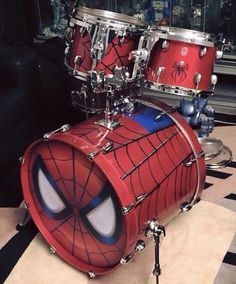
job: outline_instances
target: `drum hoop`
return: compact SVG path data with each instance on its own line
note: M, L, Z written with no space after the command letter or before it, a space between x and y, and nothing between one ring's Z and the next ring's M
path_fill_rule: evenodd
M30 145L30 146L26 151L23 158L24 162L21 167L20 171L21 179L24 185L23 190L24 199L28 205L29 212L48 244L56 249L57 254L63 258L73 266L85 272L92 271L98 274L105 274L109 271L115 270L120 263L114 265L109 267L101 267L88 264L73 256L53 237L41 219L37 210L30 190L28 174L29 161L34 148L42 142L42 139L38 139ZM111 167L103 155L98 159L93 160L95 163L103 173L111 184L116 195L119 200L121 207L126 206L135 202L132 198L129 191L126 189L125 185L119 188L119 193L116 189L114 183L123 183L119 176L115 181L110 179ZM131 210L128 215L123 215L123 219L126 226L127 237L124 252L124 257L133 251L135 243L137 240L138 232L137 217L136 210ZM85 142L80 138L69 133L56 133L51 139L51 141L56 141L64 143L73 147L86 156L90 151L94 151L94 147L93 147L87 143L85 146ZM107 172L100 166L107 165ZM79 143L81 147L77 147ZM81 149L86 149L86 152ZM123 189L123 194L120 193Z
M182 117L176 111L173 113L168 113L169 107L168 105L160 101L150 98L138 97L134 97L135 100L148 106L154 108L156 107L157 110L167 111L166 115L170 116L169 117L177 126L182 132L185 137L187 142L188 142L196 160L196 165L198 176L198 178L196 190L191 200L190 204L191 206L194 204L198 197L200 193L201 189L201 181L200 176L201 178L200 167L200 160L197 158L201 152L201 147L195 135L192 136L193 139L195 139L196 145L199 145L199 153L197 153L194 145L190 136L188 132L183 126L180 122L182 122L186 127L187 128L191 129L190 127Z
M189 88L179 86L171 85L164 84L158 83L151 81L148 80L147 82L151 83L150 89L157 90L160 92L166 92L177 95L188 97L192 96L196 94L197 94L203 90L199 89L187 89Z
M231 150L226 146L224 144L222 152L223 150L227 150L226 151L229 155L229 159L223 163L222 162L210 164L206 164L206 168L209 169L217 169L224 168L231 163L233 159L233 155Z
M184 29L171 27L160 27L158 26L154 31L150 33L151 37L153 32L158 35L161 39L173 40L188 43L204 46L210 47L214 47L215 45L215 38L212 34L200 32L198 31Z
M105 18L114 21L120 22L137 26L145 26L145 23L142 21L133 17L122 14L117 13L115 12L98 9L94 9L83 7L82 7L77 10L77 15L79 15L83 17L86 15L89 16L94 19Z

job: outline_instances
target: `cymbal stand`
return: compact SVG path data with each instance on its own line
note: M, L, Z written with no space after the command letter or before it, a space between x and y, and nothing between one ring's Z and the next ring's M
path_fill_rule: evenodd
M153 236L155 245L155 259L154 268L152 272L155 277L156 275L156 284L159 284L159 276L161 273L160 264L159 249L160 241L160 237L162 234L165 238L166 233L165 232L165 227L161 225L159 225L156 219L152 219L154 220L149 221L149 225L145 233L146 236Z

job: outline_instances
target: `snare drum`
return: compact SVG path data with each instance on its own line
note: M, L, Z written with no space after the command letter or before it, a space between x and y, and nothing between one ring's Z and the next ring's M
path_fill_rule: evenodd
M24 196L32 218L54 251L65 260L79 270L94 274L104 274L112 271L132 256L139 238L145 231L151 218L157 219L160 224L164 224L183 210L192 206L199 197L203 189L205 180L205 161L201 153L201 148L194 133L189 126L176 111L169 114L169 106L148 97L144 98L140 96L135 99L133 112L116 116L120 124L113 131L95 124L102 116L95 116L67 130L63 128L64 132L52 132L44 137L45 139L34 142L26 151L21 169L21 178Z
M69 73L73 76L86 82L89 71L103 71L105 75L109 75L113 73L115 67L125 67L131 76L134 64L133 61L129 60L129 53L138 48L139 39L142 33L141 28L144 28L144 22L135 18L125 15L103 10L86 8L85 7L80 9L70 18L70 27L65 34L68 44L68 46L65 51L65 63L68 68Z
M208 90L216 84L216 76L212 74L217 52L213 36L209 34L197 31L170 27L158 27L157 29L150 32L150 37L148 41L148 48L150 51L150 58L147 67L146 79L149 87L163 91L182 95L191 95L199 92Z

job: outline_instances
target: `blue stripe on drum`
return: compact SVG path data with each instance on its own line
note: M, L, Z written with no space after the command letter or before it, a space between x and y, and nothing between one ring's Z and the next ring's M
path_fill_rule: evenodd
M168 115L165 114L160 117L161 118L156 119L156 118L161 112L161 111L149 107L145 107L142 111L138 113L131 116L130 118L135 121L137 122L144 127L147 131L152 133L153 132L164 129L173 125L174 124L172 120L170 119Z

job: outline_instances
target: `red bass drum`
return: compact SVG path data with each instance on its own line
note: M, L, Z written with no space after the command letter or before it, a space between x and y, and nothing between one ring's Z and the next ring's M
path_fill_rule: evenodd
M149 220L157 219L160 224L165 224L172 218L185 209L192 206L200 196L204 186L205 178L205 162L200 145L194 133L189 126L176 111L170 112L171 108L160 102L148 97L138 97L134 102L134 112L116 116L119 124L114 130L110 130L96 123L102 116L95 116L86 121L74 126L62 133L54 132L35 142L27 149L21 169L21 178L24 197L33 220L47 241L63 259L78 269L88 273L103 274L110 272L119 266L123 259L134 251L137 241L146 229Z

